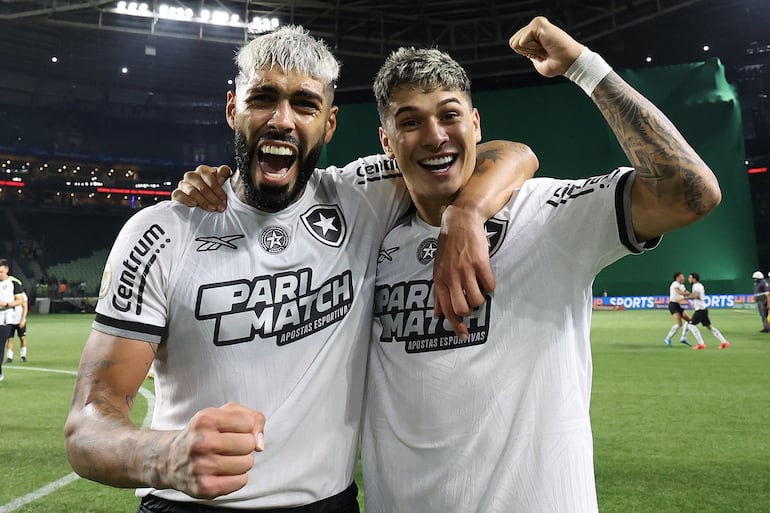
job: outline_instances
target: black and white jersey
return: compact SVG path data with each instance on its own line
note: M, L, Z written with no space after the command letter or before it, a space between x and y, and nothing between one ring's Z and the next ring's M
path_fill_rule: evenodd
M20 282L10 277L7 278L7 279L0 281L0 302L7 303L11 303L15 301L16 297L24 292ZM19 320L16 320L15 309L14 307L6 307L4 308L0 308L0 325L5 325L18 324ZM21 315L19 315L20 320Z
M706 297L705 292L705 287L701 282L697 282L692 285L692 293L693 309L696 311L701 310L705 310L707 307L705 300Z
M367 512L468 513L472 512L593 513L597 511L589 409L592 374L589 339L592 283L600 270L628 253L641 253L658 242L643 244L636 241L630 219L630 190L634 171L624 167L604 176L581 180L530 179L486 225L496 289L466 322L471 335L467 341L458 340L447 322L433 318L432 267L439 230L414 216L388 233L379 256L372 349L370 354L363 434L363 464Z
M21 296L23 302L13 308L11 313L9 313L7 320L8 320L8 324L17 325L20 323L23 316L23 303L28 303L28 297L26 293L22 289Z
M681 303L685 298L686 288L684 284L675 280L670 284L669 298L669 302Z
M278 213L265 213L238 200L227 183L228 207L224 213L211 213L169 201L140 211L123 227L107 260L93 328L111 335L159 344L154 364L156 396L152 428L162 430L182 429L200 409L235 402L265 413L265 451L257 454L245 488L210 502L222 506L236 500L239 508L280 508L310 503L339 493L352 483L356 461L377 254L383 237L410 204L401 180L393 162L380 155L357 160L342 169L316 170L299 200ZM172 500L192 500L178 491L142 489L137 494L151 493Z

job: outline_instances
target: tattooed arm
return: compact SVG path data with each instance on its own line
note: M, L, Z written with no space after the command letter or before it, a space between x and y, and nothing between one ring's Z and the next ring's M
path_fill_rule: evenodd
M709 168L664 114L614 72L610 72L598 85L591 96L611 127L630 162L637 172L633 186L631 203L633 226L639 240L648 240L664 233L690 224L703 217L721 202L721 192L715 177Z
M201 410L192 418L184 429L173 431L142 429L133 424L129 416L137 393L150 367L157 345L120 338L92 331L82 354L71 407L65 426L65 443L67 456L74 470L83 477L116 487L134 487L173 488L194 497L213 498L242 488L247 482L246 474L253 464L253 451L262 449L262 433L264 418L260 413L232 403L220 407Z
M539 165L538 159L528 146L521 143L505 141L491 141L478 146L476 167L474 173L442 216L438 248L433 268L435 315L446 315L458 335L467 337L468 331L460 316L468 314L485 301L484 292L494 291L495 283L490 264L488 245L484 223L501 209L509 200L513 191L534 175Z
M593 89L591 96L608 122L630 162L637 170L632 192L632 219L637 238L642 241L651 239L666 232L689 224L703 217L721 202L721 192L714 174L661 111L613 72L609 72ZM547 77L563 75L582 53L585 47L543 17L538 17L511 37L509 46L517 52L531 59L537 71Z

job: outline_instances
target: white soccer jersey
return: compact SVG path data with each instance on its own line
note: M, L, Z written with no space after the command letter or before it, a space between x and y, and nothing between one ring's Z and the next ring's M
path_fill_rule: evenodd
M9 277L4 280L0 281L0 302L7 303L12 303L17 295L21 294L23 291L19 283ZM0 325L12 324L16 324L19 322L13 322L14 316L14 307L8 307L0 309Z
M8 316L8 324L17 325L20 323L23 315L23 303L14 307L11 312ZM21 294L23 302L28 302L28 297L26 293L22 291Z
M486 224L497 289L468 321L470 337L464 344L451 332L450 324L433 319L432 266L439 230L414 217L388 234L379 255L372 348L370 354L363 434L363 464L367 513L588 513L597 511L589 410L592 367L589 341L592 283L598 271L628 253L639 253L657 243L639 244L631 227L629 202L633 171L625 167L603 176L582 180L529 179L511 201Z
M686 287L681 283L675 280L671 283L670 287L669 302L674 302L678 303L682 302L685 298L684 294L686 291Z
M160 344L154 361L156 397L152 428L163 430L182 429L197 411L232 401L265 413L265 451L257 454L245 488L207 503L242 508L281 508L309 503L340 493L353 482L361 415L366 358L371 327L373 289L377 255L383 236L410 204L402 180L385 180L398 175L394 164L382 156L360 159L341 169L316 170L300 200L278 213L266 213L240 202L227 183L228 207L224 213L211 213L169 201L140 211L123 227L108 258L93 328L113 335ZM172 500L192 500L177 491L141 489L139 495L151 493Z
M698 310L703 310L707 308L705 301L705 288L702 283L697 282L692 285L692 289L693 309L697 311Z

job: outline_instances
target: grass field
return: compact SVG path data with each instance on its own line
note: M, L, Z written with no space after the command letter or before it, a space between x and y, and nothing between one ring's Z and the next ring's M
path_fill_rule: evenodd
M711 333L703 333L709 349L695 352L684 346L668 348L661 342L671 323L667 311L595 312L593 332L594 380L592 408L597 484L602 513L770 513L770 335L757 332L761 326L755 310L711 310L711 319L733 345L720 352ZM62 430L74 383L74 372L93 317L79 314L33 315L29 321L29 362L2 365L6 379L0 385L0 513L97 513L136 512L138 501L131 490L113 489L73 477L64 455ZM133 415L136 423L144 421L148 402L145 397L138 397ZM144 384L151 393L152 381Z

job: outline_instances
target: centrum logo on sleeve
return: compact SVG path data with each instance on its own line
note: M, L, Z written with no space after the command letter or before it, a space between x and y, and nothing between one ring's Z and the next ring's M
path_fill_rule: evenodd
M366 163L356 168L356 174L358 178L356 184L364 184L368 182L372 182L389 179L400 178L402 175L399 170L395 159L377 161L372 164Z
M218 346L250 342L257 339L274 338L279 346L297 341L340 321L348 312L353 301L353 288L350 270L325 280L315 289L312 285L312 269L307 268L294 272L258 276L250 280L246 279L203 285L198 290L195 313L198 320L213 320L215 324L213 343Z
M126 259L121 262L119 273L118 282L113 285L114 289L111 301L113 307L118 311L127 312L133 307L137 316L141 314L143 302L143 293L149 273L156 260L158 255L172 240L163 235L167 234L159 224L152 224L139 238L132 247ZM111 270L108 274L108 280L111 276Z
M486 295L486 302L471 315L464 319L470 335L466 341L460 340L452 330L450 323L443 317L437 318L433 316L434 305L431 281L404 282L389 286L378 286L375 292L375 319L383 329L379 339L380 343L403 342L407 353L417 353L461 348L485 343L488 337L491 296Z

